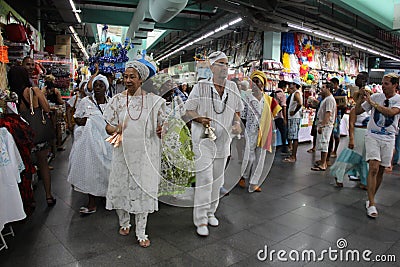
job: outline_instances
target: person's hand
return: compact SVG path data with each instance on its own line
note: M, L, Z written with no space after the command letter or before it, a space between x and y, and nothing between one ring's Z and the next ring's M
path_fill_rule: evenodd
M210 125L211 119L207 117L198 117L194 120L198 123L200 123L205 127L206 127Z
M243 131L242 130L240 123L234 123L234 125L232 127L232 133L235 134L239 134Z
M294 116L295 114L295 112L294 111L290 111L289 115L290 113L290 116Z
M348 146L349 149L354 149L354 141L349 141Z
M371 104L370 92L369 94L369 92L364 90L364 96L366 101L370 104Z
M160 125L158 125L156 129L156 133L159 138L161 139L162 134L163 130L163 127Z
M322 129L323 131L322 127L318 127L318 134L322 134Z

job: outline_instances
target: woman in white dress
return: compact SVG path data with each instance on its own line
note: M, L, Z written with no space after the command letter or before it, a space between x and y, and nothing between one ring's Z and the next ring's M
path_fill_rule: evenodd
M130 213L135 214L136 235L140 246L147 247L151 244L145 232L148 214L158 210L158 189L160 178L161 146L160 137L164 118L165 100L155 94L148 94L141 88L142 82L146 80L149 74L148 68L142 63L138 61L131 61L126 63L125 71L123 78L126 90L114 96L107 105L104 113L104 117L108 124L105 128L110 135L115 135L118 140L114 148L106 205L106 209L115 209L119 219L120 228L118 232L122 235L128 235L130 230Z
M72 184L77 191L88 194L89 200L87 206L83 206L79 209L81 214L90 214L96 212L96 200L95 196L105 197L108 186L108 180L111 168L112 148L104 140L109 136L105 130L106 124L103 115L107 100L106 93L108 89L108 82L105 76L99 74L93 81L93 95L87 96L81 100L75 112L74 117L77 126L74 133L75 139L70 153L69 162L68 182Z

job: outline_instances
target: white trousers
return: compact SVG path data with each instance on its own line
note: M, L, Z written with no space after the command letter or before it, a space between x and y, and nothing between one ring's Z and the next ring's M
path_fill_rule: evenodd
M148 239L148 236L145 234L147 222L148 213L137 213L139 214L135 214L135 229L137 238L139 241L143 241ZM126 211L121 209L116 209L116 213L117 213L119 219L120 227L124 227L127 228L131 227L130 222L130 216L129 212Z
M267 150L257 147L257 139L258 135L254 134L253 135L249 134L246 138L246 147L245 151L244 158L242 165L243 178L248 179L250 178L250 185L259 185L259 183L264 167L266 155Z
M196 184L194 200L194 208L193 215L194 225L197 227L203 224L208 225L208 217L213 216L217 209L219 203L220 189L224 183L224 172L227 158L211 158L201 157L200 161L196 156Z

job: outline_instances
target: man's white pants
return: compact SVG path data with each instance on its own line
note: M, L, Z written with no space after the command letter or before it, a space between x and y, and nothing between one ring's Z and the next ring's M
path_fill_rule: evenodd
M193 218L195 226L206 225L208 224L208 217L213 216L217 209L219 203L220 189L224 182L224 172L227 158L212 158L202 157L199 159L196 154L196 184L194 200L194 207Z

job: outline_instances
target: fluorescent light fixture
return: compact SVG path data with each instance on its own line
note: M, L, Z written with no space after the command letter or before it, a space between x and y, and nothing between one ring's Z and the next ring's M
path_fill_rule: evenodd
M225 24L212 31L211 31L192 41L169 53L156 60L156 62L162 61L163 60L180 51L186 48L187 47L192 45L202 40L215 34L216 33L221 31L229 27L242 21L242 18L240 17L234 20L233 20L227 24Z
M314 31L310 28L304 27L300 25L296 25L291 23L287 23L288 27L289 27L300 30L312 33Z
M69 26L69 28L75 41L76 41L78 46L82 52L85 58L85 59L89 59L89 56L80 39L80 38L77 33L73 27L74 26Z
M372 49L367 48L367 51L370 53L378 55L381 54L377 51Z
M370 71L380 72L384 72L386 70L384 69L371 69Z
M340 42L348 45L352 45L352 42L347 40L340 37L334 37L334 40L336 40Z
M231 26L243 20L242 19L241 17L239 18L238 18L228 23L229 25L230 26Z
M353 45L353 47L363 50L367 50L367 47L360 45L359 45L355 43L351 44Z
M318 31L314 31L313 33L319 36L329 39L334 39L334 36L331 35L323 32Z
M79 11L77 10L75 5L73 1L74 0L69 0L70 4L72 8L72 12L74 13L76 18L79 24L80 22L81 24L81 19L78 13L80 13L80 9Z
M229 27L229 24L226 24L216 29L215 30L214 32L216 33L225 29Z

